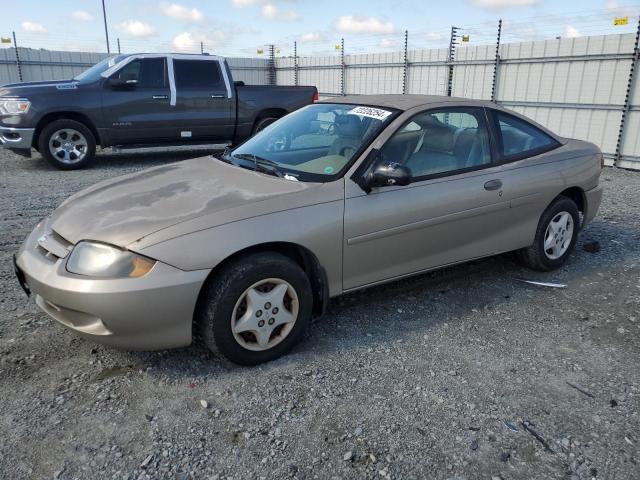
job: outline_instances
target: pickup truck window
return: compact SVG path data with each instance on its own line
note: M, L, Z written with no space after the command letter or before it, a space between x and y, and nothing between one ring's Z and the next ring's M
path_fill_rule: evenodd
M358 153L363 150L396 115L397 110L349 104L341 104L317 103L298 110L273 123L231 152L232 160L244 162L249 169L252 161L266 163L275 168L281 173L292 176L301 181L322 182L330 181L342 175L355 159Z
M165 88L168 84L167 76L166 59L161 57L156 58L146 58L133 60L113 75L113 78L118 78L122 80L138 80L137 88Z
M216 89L223 88L223 82L219 64L217 61L185 60L173 59L176 87L178 89Z

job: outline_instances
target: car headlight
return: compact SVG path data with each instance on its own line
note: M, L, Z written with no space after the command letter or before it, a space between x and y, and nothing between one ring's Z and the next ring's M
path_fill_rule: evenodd
M86 241L81 241L73 249L66 265L66 269L71 273L88 276L118 278L129 277L134 278L143 276L150 271L156 262L153 260L135 253L102 243Z
M0 98L0 114L5 115L13 115L26 114L29 110L31 103L28 99L16 99Z

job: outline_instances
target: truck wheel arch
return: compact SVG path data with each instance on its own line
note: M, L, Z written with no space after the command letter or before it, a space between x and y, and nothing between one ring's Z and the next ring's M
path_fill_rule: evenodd
M81 113L70 111L63 111L59 112L51 112L42 117L38 122L35 129L32 146L37 150L38 148L39 136L45 126L54 121L62 119L70 119L81 123L91 130L96 140L96 144L102 145L101 139L98 131L92 121L85 115Z
M252 134L256 133L256 130L260 123L262 121L266 119L272 118L276 119L280 118L284 116L289 112L284 109L280 108L271 108L269 109L265 109L258 112L255 118L254 123L252 129Z

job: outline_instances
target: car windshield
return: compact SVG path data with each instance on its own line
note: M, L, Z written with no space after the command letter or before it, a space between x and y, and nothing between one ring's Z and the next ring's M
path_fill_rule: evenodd
M77 81L92 82L98 80L100 76L104 71L118 63L127 57L124 55L119 55L106 58L73 78L73 79Z
M342 175L356 155L371 142L398 111L391 109L351 104L316 103L303 108L292 113L270 125L227 155L227 160L242 164L248 168L254 163L257 171L259 166L268 168L292 180L316 182L327 182Z

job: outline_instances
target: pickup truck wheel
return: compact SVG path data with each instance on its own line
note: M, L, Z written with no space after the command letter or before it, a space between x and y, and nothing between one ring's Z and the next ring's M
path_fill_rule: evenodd
M254 135L279 119L276 117L265 117L260 119L259 119L254 126L253 130L252 135Z
M272 360L286 353L298 342L309 325L312 312L312 293L309 279L301 267L287 257L277 253L255 253L241 258L227 265L205 285L199 304L196 320L199 324L201 337L210 350L239 365L254 365Z
M575 245L580 227L580 220L579 211L574 201L561 195L547 208L540 218L533 245L517 252L518 258L522 264L532 269L540 271L549 271L561 267L567 260Z
M79 169L88 165L94 159L96 148L96 142L93 133L83 124L74 120L66 119L59 119L45 126L39 136L38 143L39 151L44 158L57 168L63 170Z

